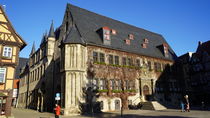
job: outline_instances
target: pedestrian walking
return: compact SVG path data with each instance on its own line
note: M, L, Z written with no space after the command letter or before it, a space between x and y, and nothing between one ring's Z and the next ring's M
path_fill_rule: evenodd
M55 113L55 118L59 118L61 108L60 107L58 104L55 104L55 109L54 107Z
M190 107L188 95L185 95L185 99L186 109L187 112L190 112Z
M182 100L180 104L181 106L181 112L182 112L186 111L184 109L184 104Z

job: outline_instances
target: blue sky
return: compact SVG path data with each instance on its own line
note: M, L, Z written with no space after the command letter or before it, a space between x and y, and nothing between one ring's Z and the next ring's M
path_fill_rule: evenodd
M47 30L48 32L52 20L54 21L55 27L58 27L61 23L63 19L64 13L66 7L66 3L70 3L72 4L91 11L135 26L163 35L166 40L178 56L179 56L187 52L195 52L199 41L205 42L210 40L210 0L0 0L0 5L6 5L6 12L9 18L16 30L28 44L21 52L20 55L22 57L28 57L30 53L33 42L35 41L36 49L39 47L42 36Z

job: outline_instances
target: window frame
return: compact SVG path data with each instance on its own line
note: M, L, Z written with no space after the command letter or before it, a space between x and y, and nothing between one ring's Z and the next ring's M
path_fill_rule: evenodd
M127 58L126 57L122 57L122 65L125 66L127 65Z
M93 62L98 62L98 52L93 51Z
M137 67L141 67L140 60L141 59L136 59L136 65Z
M12 57L13 49L11 46L3 46L2 55L2 57L9 58L11 58ZM6 52L5 54L5 49L7 49ZM12 50L9 51L10 48ZM10 56L8 53L10 52Z
M115 65L119 65L119 56L114 56L114 63Z
M113 55L109 55L108 61L109 59L109 64L114 64L114 56Z
M99 60L101 63L105 63L105 54L103 53L99 53Z
M0 74L3 72L4 75L3 76L2 82L1 79L0 77L0 83L5 83L6 77L6 68L4 67L0 67Z

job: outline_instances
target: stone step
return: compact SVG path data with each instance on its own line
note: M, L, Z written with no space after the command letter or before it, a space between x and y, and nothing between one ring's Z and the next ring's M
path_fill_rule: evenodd
M155 110L163 110L167 109L167 108L156 101L152 101L151 103L152 103Z
M143 102L142 105L141 109L146 110L161 110L168 109L156 101L151 101L153 102Z

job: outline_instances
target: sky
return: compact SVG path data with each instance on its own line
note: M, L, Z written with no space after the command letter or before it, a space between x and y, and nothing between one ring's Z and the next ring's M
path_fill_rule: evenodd
M88 10L111 18L117 20L154 32L160 34L165 38L168 43L178 56L182 55L188 52L195 52L198 45L198 41L206 42L206 41L210 40L210 0L0 0L0 5L6 5L6 13L13 26L18 34L27 42L27 46L20 52L20 57L24 57L28 58L34 41L37 48L35 49L39 48L40 42L44 33L49 31L50 25L53 19L55 29L61 25L64 15L66 4L69 3L74 5Z

